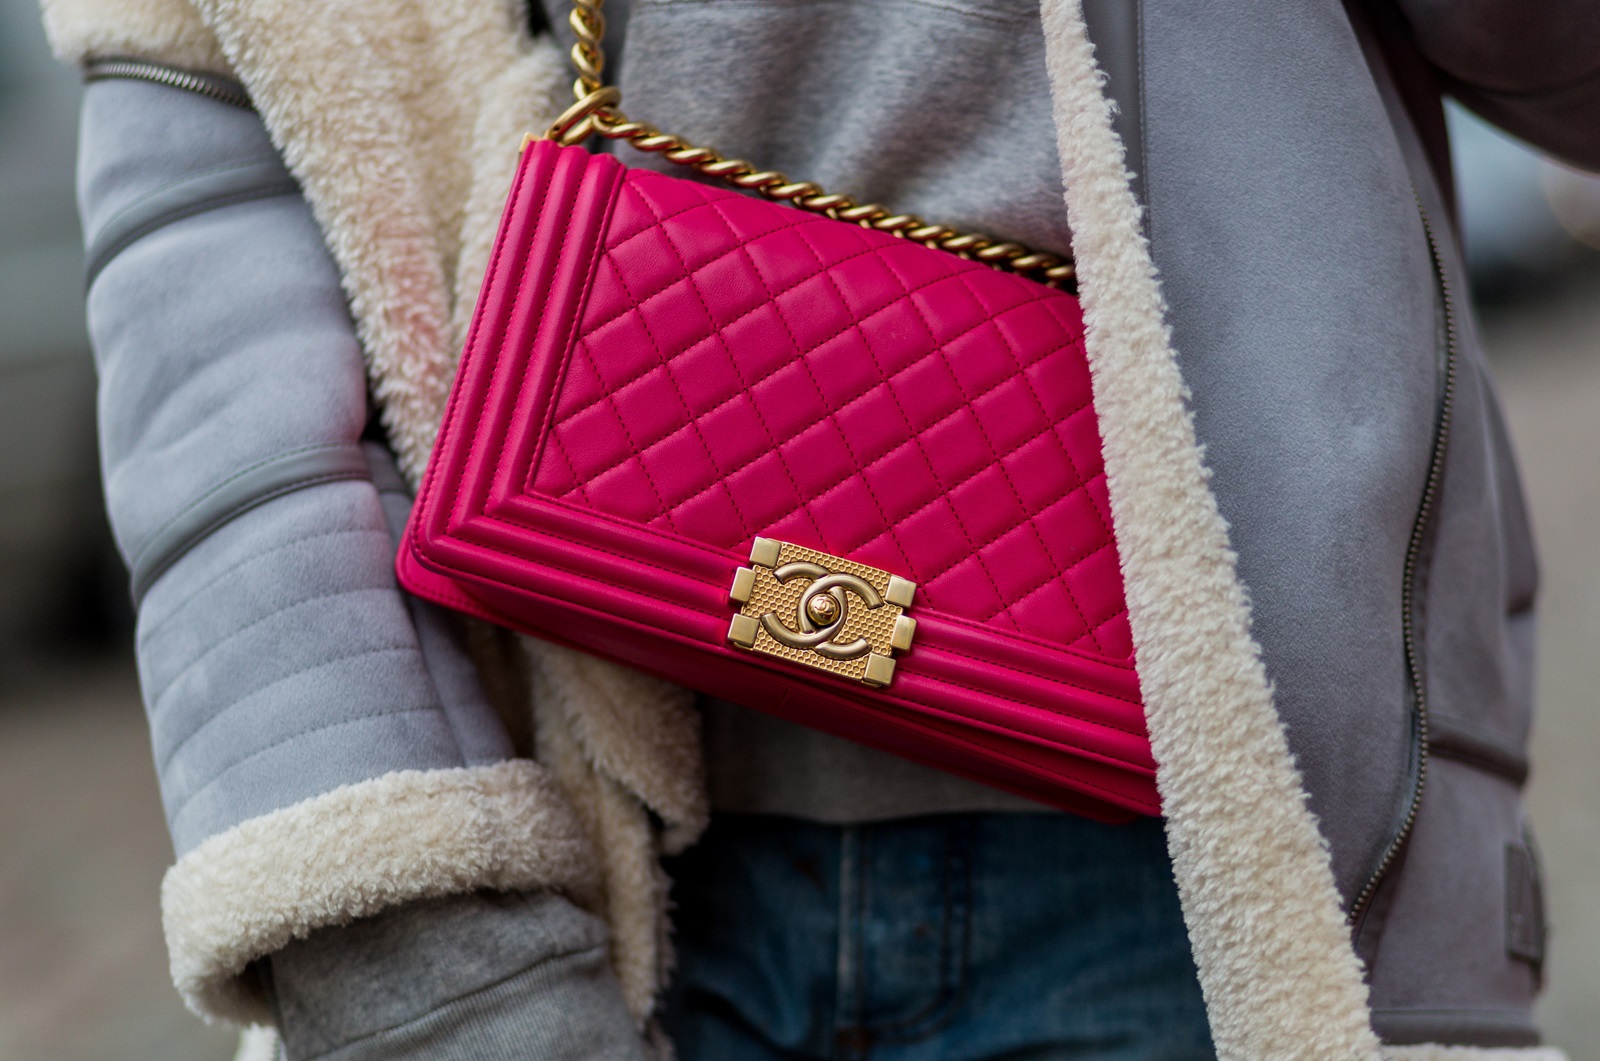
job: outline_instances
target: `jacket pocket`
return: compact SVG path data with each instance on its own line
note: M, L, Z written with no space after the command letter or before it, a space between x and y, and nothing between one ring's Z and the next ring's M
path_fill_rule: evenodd
M1528 835L1518 786L1503 775L1441 756L1431 762L1428 788L1401 866L1388 883L1383 928L1369 967L1374 1028L1386 1044L1432 1043L1492 1047L1531 1046L1540 1041L1531 1010L1541 982L1545 929L1538 865Z

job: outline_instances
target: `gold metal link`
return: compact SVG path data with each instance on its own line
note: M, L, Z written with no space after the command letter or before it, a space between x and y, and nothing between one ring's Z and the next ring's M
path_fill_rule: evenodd
M798 182L767 188L765 194L769 197L778 201L791 202L798 199L816 194L820 189L817 185L811 182Z
M620 90L604 84L605 59L601 44L606 26L602 0L574 0L568 20L576 40L569 53L577 78L573 87L575 103L551 125L545 137L566 145L579 143L593 135L627 142L640 151L660 154L672 162L762 196L836 219L895 234L925 245L1029 277L1054 286L1069 286L1076 282L1075 264L1069 259L977 233L963 233L912 214L892 214L880 204L858 204L847 194L829 193L811 181L793 181L781 172L759 169L744 160L725 158L713 148L693 145L650 124L630 120L619 110Z
M817 194L809 197L797 204L808 210L821 213L828 213L837 208L853 205L853 201L847 196L839 194Z

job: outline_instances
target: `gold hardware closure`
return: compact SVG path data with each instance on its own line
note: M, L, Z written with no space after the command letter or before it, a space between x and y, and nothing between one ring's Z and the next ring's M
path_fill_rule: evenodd
M760 169L744 160L729 160L713 149L693 145L679 136L665 133L649 123L631 121L619 110L620 92L603 83L605 59L601 44L606 26L601 0L574 0L568 23L576 38L569 55L578 76L573 87L575 103L555 121L544 136L569 146L596 134L615 140L624 140L640 151L663 154L668 160L739 187L828 217L887 232L994 267L1032 277L1054 287L1075 282L1074 261L976 233L967 233L908 214L895 214L879 204L858 204L852 196L826 192L814 182L794 182L780 172Z
M914 598L916 583L884 571L794 544L766 538L756 538L750 554L751 566L736 570L729 598L742 607L729 626L728 640L739 647L794 662L875 687L888 686L895 672L894 653L909 650L915 633L916 621L903 614Z

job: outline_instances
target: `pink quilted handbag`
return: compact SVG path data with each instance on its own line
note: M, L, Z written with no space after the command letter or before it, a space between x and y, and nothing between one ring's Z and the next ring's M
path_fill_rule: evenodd
M887 232L645 170L548 139L524 147L452 394L397 564L401 582L419 595L504 625L596 653L694 688L1084 814L1109 819L1159 812L1100 452L1079 304L1072 294ZM617 135L622 119L591 108L557 131Z

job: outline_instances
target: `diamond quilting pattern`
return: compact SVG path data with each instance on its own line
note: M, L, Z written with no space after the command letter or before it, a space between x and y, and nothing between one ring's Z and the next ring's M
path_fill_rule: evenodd
M533 474L532 490L738 552L757 534L792 540L913 578L923 606L1123 661L1132 655L1077 302L1067 295L902 240L647 171L630 171L615 205L563 379L549 440Z

